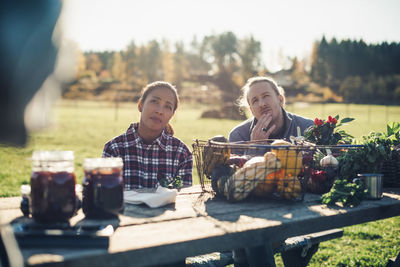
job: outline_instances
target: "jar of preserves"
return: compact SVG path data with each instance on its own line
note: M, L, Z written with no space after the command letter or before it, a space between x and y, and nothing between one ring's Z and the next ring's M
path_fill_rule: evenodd
M38 222L49 223L62 222L66 222L74 215L76 208L76 199L75 190L76 178L74 172L74 156L73 151L34 151L32 155L32 173L30 181L31 188L30 197L31 202L30 206L33 219Z
M124 184L122 174L123 163L121 158L86 158L84 161L84 174L82 198L82 208L84 213L87 218L110 218L117 217L119 213L123 211L124 205L123 193L124 191Z

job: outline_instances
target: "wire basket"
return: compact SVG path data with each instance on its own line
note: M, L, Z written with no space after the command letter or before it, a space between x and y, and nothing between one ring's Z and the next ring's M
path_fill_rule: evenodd
M400 187L400 145L397 145L397 146L393 148L391 156L391 158L383 162L382 171L384 175L383 186L386 187Z
M232 202L244 200L249 197L255 197L270 198L293 201L302 201L306 192L323 193L328 192L337 176L337 166L319 166L319 160L326 155L320 151L331 149L337 152L344 149L340 146L318 146L305 142L296 145L282 144L270 145L275 140L262 140L258 142L243 142L227 143L223 142L195 140L192 146L198 174L203 192L211 192ZM324 181L317 180L324 174Z

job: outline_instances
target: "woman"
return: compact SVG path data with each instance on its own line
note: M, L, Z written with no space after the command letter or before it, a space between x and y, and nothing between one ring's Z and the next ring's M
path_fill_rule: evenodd
M173 131L169 123L177 108L179 102L179 98L175 87L168 83L161 81L157 81L146 86L143 90L142 95L138 103L138 109L141 114L139 122L131 124L125 133L116 137L105 144L103 152L103 157L121 157L124 163L123 174L126 190L138 188L148 188L157 187L161 179L166 179L169 183L179 176L181 177L183 187L192 185L192 168L193 162L191 152L183 142L173 136Z
M265 77L251 77L242 89L242 95L239 99L240 106L249 107L251 112L254 117L247 120L238 125L229 133L229 142L246 141L252 141L266 139L283 139L290 140L290 136L297 136L298 126L302 135L305 129L314 124L312 120L288 112L284 109L285 99L283 88L279 87L273 79Z

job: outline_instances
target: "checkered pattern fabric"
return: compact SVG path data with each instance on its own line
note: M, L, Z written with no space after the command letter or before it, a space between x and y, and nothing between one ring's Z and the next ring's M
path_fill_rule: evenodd
M164 130L160 136L153 143L148 145L143 142L137 132L138 123L132 124L125 133L113 139L105 144L102 157L121 157L124 163L123 170L123 174L126 190L141 188L149 188L156 187L160 179L165 178L169 181L172 181L174 177L178 176L182 177L182 186L190 186L192 183L192 167L193 163L192 154L185 144L178 139L168 134Z

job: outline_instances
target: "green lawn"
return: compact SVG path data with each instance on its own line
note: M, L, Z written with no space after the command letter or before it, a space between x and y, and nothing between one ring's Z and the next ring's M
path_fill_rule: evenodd
M20 184L29 183L31 168L29 159L34 150L54 149L61 150L73 150L75 154L75 171L78 183L82 183L83 175L82 162L85 157L100 157L105 142L125 131L130 123L138 120L139 116L136 105L132 103L120 103L117 111L113 103L102 102L74 101L61 100L53 110L53 119L48 128L40 132L32 133L26 147L20 148L0 146L0 197L19 195ZM346 228L343 238L321 244L321 248L312 260L311 266L384 266L389 257L394 257L400 250L400 217L389 219ZM287 106L288 110L313 119L317 117L324 119L329 115L334 115L338 114L342 117L355 117L354 121L342 128L357 138L372 131L385 131L386 123L392 121L400 121L400 106L380 106L329 104L319 105L296 104ZM208 108L204 105L186 104L179 107L171 123L175 130L175 136L184 141L190 149L194 139L207 139L215 135L223 135L227 136L229 132L239 121L211 119L200 119L201 112ZM195 183L199 183L195 168L193 174ZM282 263L278 259L278 265Z

